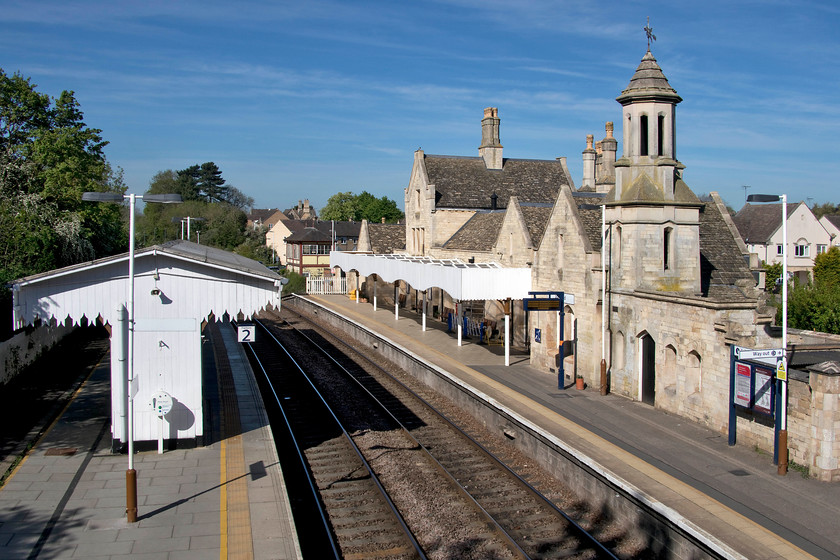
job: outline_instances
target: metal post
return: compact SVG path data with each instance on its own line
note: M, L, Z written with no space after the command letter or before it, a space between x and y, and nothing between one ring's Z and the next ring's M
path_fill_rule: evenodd
M456 344L460 347L462 344L462 321L461 317L462 313L462 310L460 302L456 302L456 311L457 333L457 337L458 343Z
M426 290L423 291L422 310L422 329L425 333L426 330L427 310L427 303Z
M372 275L373 281L373 311L375 312L377 309L377 290L376 275L374 274Z
M394 285L395 307L395 320L399 320L399 280L397 280Z
M505 320L505 366L510 366L510 326L509 322L510 316L510 308L511 304L510 299L507 299L504 304Z
M136 472L134 468L134 397L133 393L134 377L134 338L135 326L134 291L135 223L135 207L136 195L132 193L129 197L129 279L129 291L128 324L129 329L128 352L127 404L128 428L128 468L126 472L127 503L126 508L127 522L132 523L137 521Z
M602 242L601 249L602 285L602 312L601 317L602 321L601 330L601 351L600 374L600 394L605 396L608 392L608 384L605 347L606 331L606 311L607 307L606 288L606 232L605 205L601 205L602 215L602 233L601 238Z
M788 264L787 221L787 195L781 195L782 205L783 245L783 272L782 295L782 358L787 372L787 308L788 286L788 273L787 268ZM778 440L779 453L778 468L778 474L783 475L787 474L788 464L787 427L787 379L781 383L781 423Z

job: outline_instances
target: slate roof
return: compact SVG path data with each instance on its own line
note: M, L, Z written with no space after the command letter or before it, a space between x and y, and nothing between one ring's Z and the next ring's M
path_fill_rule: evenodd
M135 259L145 258L156 253L169 254L186 258L199 262L216 265L254 275L275 279L281 278L278 274L257 261L232 252L183 240L174 240L136 250ZM80 270L97 265L129 259L129 252L124 253L72 265L59 269L40 273L17 280L18 283L26 284L56 275Z
M285 238L286 243L323 243L330 244L332 241L331 234L325 233L314 227L306 227L293 233L289 236Z
M490 251L496 241L505 216L505 211L480 211L475 214L444 244L442 248L470 251Z
M678 103L683 100L671 86L649 49L642 59L628 86L616 99L623 105L636 101L647 100L666 100L673 103Z
M532 241L535 247L539 247L554 205L537 205L519 204Z
M460 157L425 155L424 161L430 184L434 184L436 191L436 208L491 209L491 194L497 193L497 209L506 208L511 196L516 196L521 203L554 203L562 184L571 185L561 162L554 160L539 160L505 159L501 170L488 170L481 157Z
M840 229L840 215L825 215L826 220L832 224L834 226L839 229Z
M368 231L372 252L379 254L389 254L397 250L404 250L406 246L406 226L403 224L394 224L368 223Z
M652 180L647 174L643 173L634 180L622 190L620 199L616 199L616 190L614 186L607 195L606 201L612 203L620 203L625 204L629 203L684 204L701 204L698 198L684 182L678 179L674 185L674 200L666 200L663 189Z
M781 203L752 205L747 202L733 218L735 224L745 243L756 244L767 244L775 231L779 229L782 223L781 212L782 214ZM789 218L799 204L788 204L787 217Z
M720 301L743 301L745 293L738 285L753 286L755 282L747 262L723 216L718 204L708 201L701 210L699 231L700 239L701 287L702 295Z
M260 221L258 222L263 222L280 210L276 209L252 209L250 213L248 213L247 218L248 221L253 222Z

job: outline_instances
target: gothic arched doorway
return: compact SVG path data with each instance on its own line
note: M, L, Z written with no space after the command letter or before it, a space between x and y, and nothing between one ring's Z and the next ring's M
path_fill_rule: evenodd
M639 339L641 380L641 401L652 406L655 404L655 343L652 337L648 333L644 333Z

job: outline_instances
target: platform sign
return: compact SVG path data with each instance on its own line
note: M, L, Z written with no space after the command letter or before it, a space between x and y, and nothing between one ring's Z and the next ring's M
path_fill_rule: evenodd
M750 349L738 347L735 347L736 357L742 360L778 359L783 357L783 351L781 348L769 349Z
M786 382L787 381L787 377L786 358L783 357L778 361L776 369L776 377L778 380Z
M559 311L561 306L561 300L557 299L537 298L529 298L524 300L526 310L531 311Z
M748 363L736 362L735 367L735 381L734 404L749 408L751 403L752 369Z
M754 386L753 409L769 415L773 413L773 371L768 368L754 366Z
M238 342L245 343L250 343L255 341L255 337L256 329L254 324L240 324L237 326L238 334Z

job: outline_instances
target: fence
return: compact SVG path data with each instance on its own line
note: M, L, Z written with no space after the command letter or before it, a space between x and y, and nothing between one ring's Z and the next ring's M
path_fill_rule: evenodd
M306 292L309 294L318 295L347 294L347 288L346 277L332 276L325 276L317 277L311 276L306 278Z

